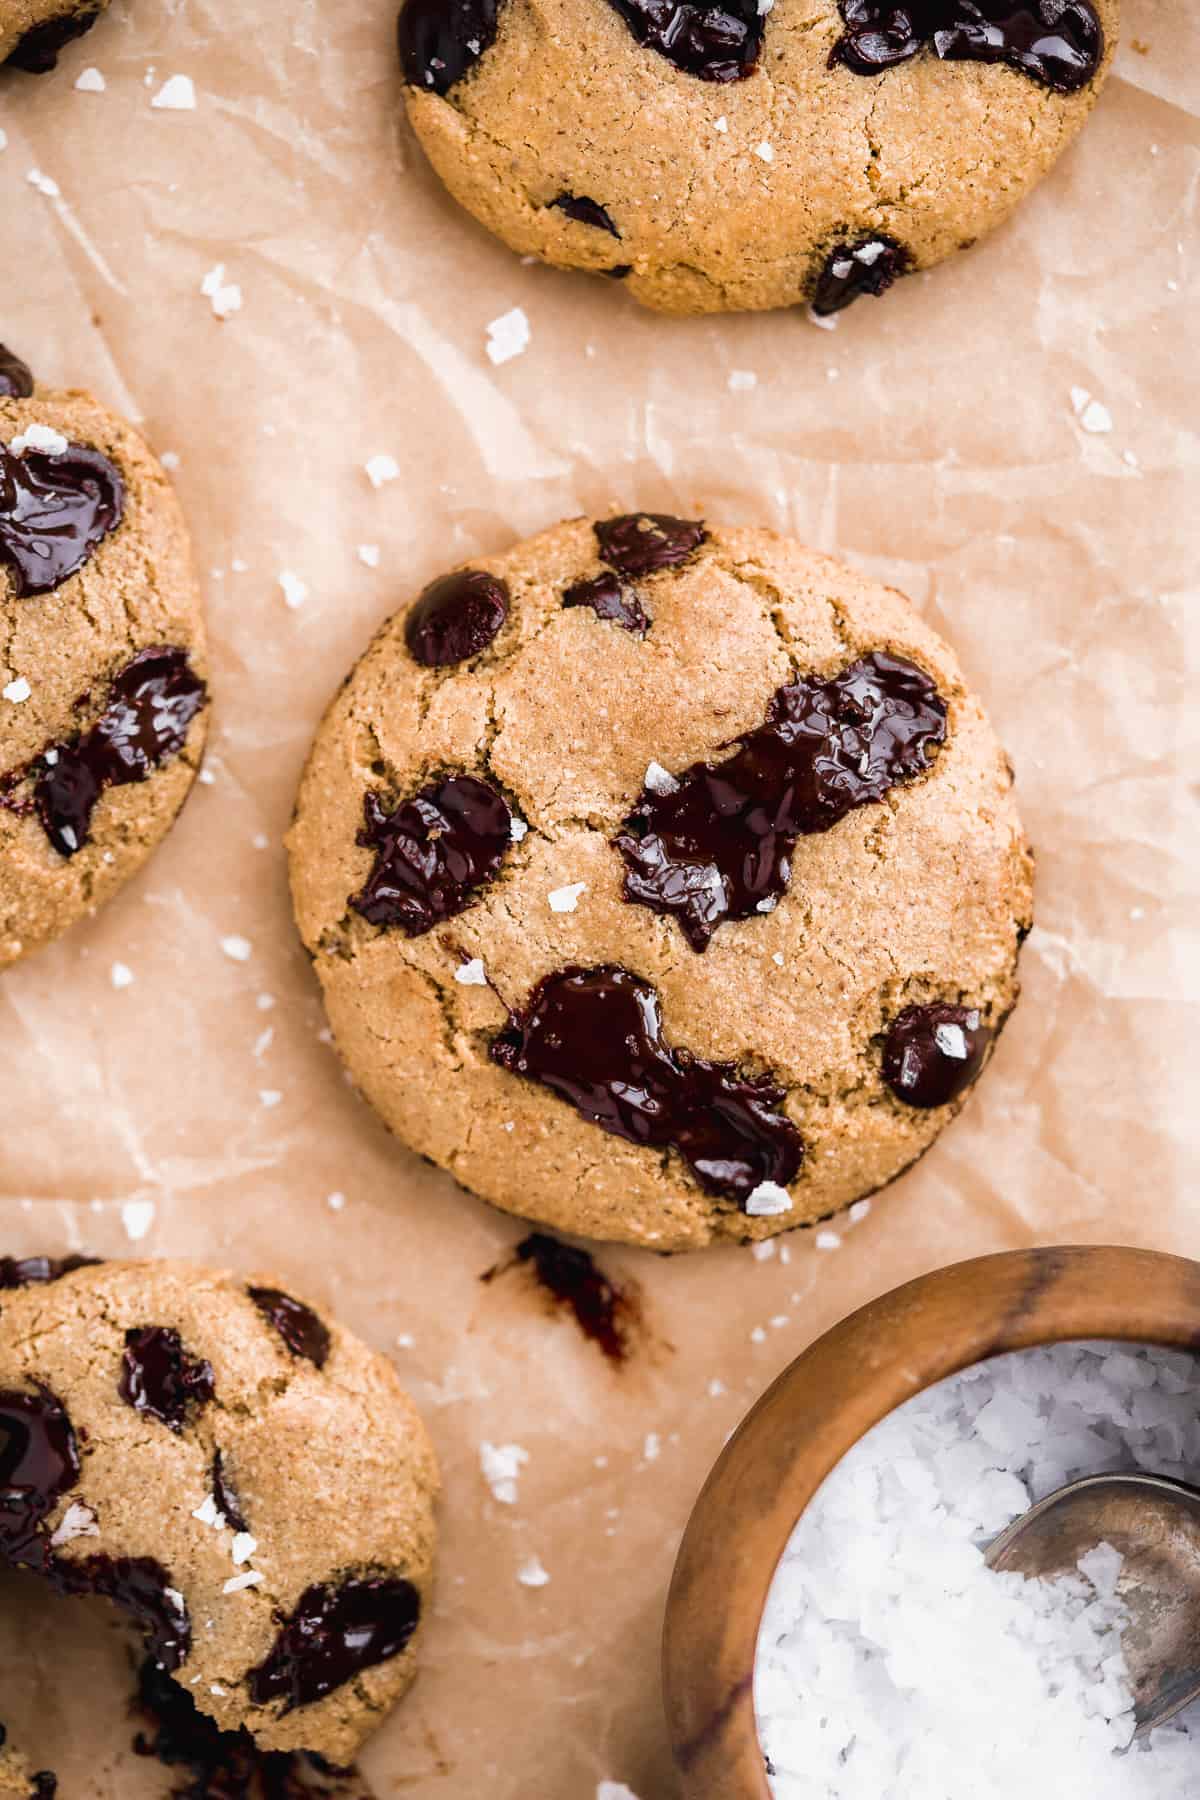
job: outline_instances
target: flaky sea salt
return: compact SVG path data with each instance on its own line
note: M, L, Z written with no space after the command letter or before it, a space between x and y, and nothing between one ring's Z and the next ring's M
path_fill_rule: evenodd
M123 1203L120 1210L122 1223L127 1236L131 1241L139 1241L146 1236L154 1221L156 1210L154 1200L131 1200Z
M303 606L308 597L308 587L293 570L286 569L279 572L278 581L285 603L289 609L295 610Z
M380 561L380 547L376 544L365 543L357 546L357 554L360 561L369 568L378 568Z
M678 791L679 781L657 762L651 761L647 766L644 777L644 786L648 791L661 795L668 795Z
M530 343L531 333L528 318L522 309L518 307L488 323L486 350L489 358L494 365L500 365L523 353Z
M399 463L389 454L375 454L368 459L364 466L365 472L372 486L377 489L398 478L400 474Z
M100 1530L95 1512L85 1503L76 1501L70 1504L50 1539L51 1545L57 1547L82 1537L100 1536Z
M219 319L224 319L241 309L243 302L242 290L239 284L225 281L225 265L217 264L204 275L200 288L201 294L209 299L214 315Z
M250 1570L227 1579L223 1585L223 1593L229 1595L239 1592L262 1582L265 1578L260 1571Z
M225 956L237 962L247 962L252 954L252 945L248 940L240 936L231 934L221 938L220 947Z
M752 1189L745 1202L745 1212L752 1217L776 1216L790 1211L793 1203L786 1189L774 1182L765 1180Z
M496 1500L502 1504L513 1505L517 1502L518 1482L522 1469L529 1460L529 1453L523 1446L516 1444L496 1445L486 1441L480 1444L480 1463L482 1474Z
M21 676L8 683L2 690L4 699L14 704L22 704L31 697L32 689L28 679Z
M586 890L586 883L574 883L550 891L547 897L550 908L554 913L563 914L576 912L579 899Z
M231 1547L231 1555L234 1563L240 1565L250 1561L257 1549L257 1540L249 1532L239 1531L233 1535Z
M118 961L111 964L110 977L112 987L117 990L125 989L132 985L135 979L132 971L125 963Z
M799 1521L774 1577L760 1632L755 1672L755 1706L775 1800L1011 1800L1015 1793L1069 1800L1190 1800L1200 1768L1200 1710L1194 1709L1130 1749L1134 1720L1121 1637L1128 1615L1120 1596L1120 1554L1101 1543L1080 1559L1077 1572L1051 1583L991 1572L983 1559L987 1544L1036 1500L1080 1475L1135 1467L1193 1481L1200 1463L1200 1363L1185 1355L1147 1348L1070 1344L994 1359L915 1397L867 1435L835 1469Z
M78 76L73 84L76 91L96 93L102 93L106 91L106 81L101 71L94 67L86 67Z
M458 984L466 986L487 986L487 975L481 958L473 958L456 967L454 971L454 979Z
M1113 425L1112 415L1104 404L1091 396L1087 389L1075 385L1071 390L1072 407L1081 429L1092 434L1104 434L1112 431Z
M28 449L52 456L63 455L69 448L69 440L54 428L38 423L32 423L10 441L8 448L13 455L22 456Z
M550 1580L550 1576L537 1556L532 1554L520 1564L517 1571L517 1580L521 1585L532 1588L539 1588L548 1584Z
M151 100L151 107L162 110L188 111L196 109L196 97L194 84L191 78L182 74L177 74L168 78Z

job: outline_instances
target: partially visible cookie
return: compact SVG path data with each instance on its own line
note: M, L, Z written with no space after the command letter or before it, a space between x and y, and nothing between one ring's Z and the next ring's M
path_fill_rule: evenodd
M223 1730L247 1729L262 1749L304 1749L345 1765L414 1678L416 1646L432 1580L437 1469L427 1434L389 1362L267 1276L246 1281L177 1262L132 1262L73 1267L34 1259L0 1269L0 1487L0 1560L41 1575L63 1593L107 1596L139 1627L155 1660Z
M57 1784L53 1774L48 1770L33 1771L26 1757L7 1741L6 1729L0 1724L0 1800L55 1800Z
M113 894L139 867L171 826L198 771L206 729L208 701L204 628L188 533L168 477L139 434L85 393L37 388L24 362L0 346L0 968L49 941Z
M89 32L110 0L78 0L77 4L64 4L64 0L0 0L0 63L32 73L47 73L56 67L59 53L65 45Z
M1003 754L951 651L900 595L776 533L655 515L572 521L431 583L410 608L385 624L329 708L310 754L289 839L294 904L341 1053L360 1088L402 1139L498 1206L558 1229L668 1249L755 1238L827 1216L891 1180L926 1148L963 1103L1015 999L1018 944L1029 922L1031 868Z
M607 274L650 307L681 314L810 304L818 314L832 314L861 294L879 295L900 275L929 267L995 228L1049 169L1082 125L1108 72L1120 0L722 0L405 0L398 23L408 118L450 194L514 250L558 266Z

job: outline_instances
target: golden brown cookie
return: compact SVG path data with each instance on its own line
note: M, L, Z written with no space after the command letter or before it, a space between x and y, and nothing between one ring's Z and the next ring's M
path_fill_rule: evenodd
M109 897L136 871L172 825L199 768L207 722L206 660L203 618L187 530L167 476L140 436L86 393L36 389L25 365L0 346L0 968L49 941Z
M405 0L398 29L409 119L436 170L456 199L516 251L562 266L620 277L637 300L666 312L695 313L808 304L827 315L863 293L879 294L900 274L929 267L997 226L1052 165L1083 124L1107 72L1118 21L1116 0L821 0L525 0Z
M0 1725L0 1800L55 1800L57 1785L50 1771L33 1771L26 1757L16 1748L7 1742L4 1726Z
M48 1578L62 1592L111 1598L141 1628L153 1658L223 1730L247 1729L262 1749L305 1749L345 1765L413 1679L421 1618L431 1588L437 1471L429 1439L389 1362L267 1277L249 1280L169 1261L79 1265L3 1259L0 1270L0 1483L18 1498L0 1511L0 1558Z
M567 523L430 585L411 608L386 623L329 708L311 751L289 840L294 904L343 1059L364 1093L399 1137L499 1207L574 1232L673 1250L764 1235L826 1216L889 1181L927 1147L961 1103L1016 995L1016 952L1031 915L1031 870L1003 755L951 652L900 595L776 533L637 515Z
M88 32L108 5L108 0L80 0L74 5L68 0L0 0L0 63L32 73L47 73L56 66L59 53L65 45Z

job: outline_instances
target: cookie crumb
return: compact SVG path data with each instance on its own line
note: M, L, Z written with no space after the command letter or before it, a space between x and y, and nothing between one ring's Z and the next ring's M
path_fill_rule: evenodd
M151 98L151 106L156 109L182 111L195 110L196 102L194 83L190 77L179 73L168 78L158 92Z
M472 958L454 969L454 978L457 983L466 986L488 986L487 978L482 959L478 958Z
M749 1217L761 1217L781 1215L791 1210L793 1202L786 1189L771 1181L763 1181L752 1190L745 1201L745 1211Z
M530 343L531 333L527 315L518 307L488 323L486 349L488 357L494 365L500 365L523 353Z
M94 67L87 67L79 74L74 83L75 91L101 93L106 91L106 80L100 70Z
M521 1585L532 1588L543 1587L549 1583L550 1577L537 1555L530 1555L517 1569L517 1580Z
M21 704L30 698L32 691L30 684L24 676L15 678L2 689L4 699L14 704Z
M551 911L560 914L572 913L577 910L578 900L586 890L587 883L576 883L567 885L551 891L548 895L548 901Z

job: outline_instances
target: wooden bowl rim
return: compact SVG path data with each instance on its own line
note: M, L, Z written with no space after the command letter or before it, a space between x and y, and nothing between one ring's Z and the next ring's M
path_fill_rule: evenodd
M1098 1338L1200 1350L1200 1264L1164 1253L1117 1246L1067 1246L1004 1252L965 1261L928 1273L870 1302L827 1331L781 1373L742 1420L711 1471L685 1528L668 1595L662 1650L663 1698L674 1759L689 1800L772 1800L757 1733L753 1701L753 1670L758 1631L770 1583L794 1525L822 1482L855 1442L903 1401L975 1362L1041 1344Z

